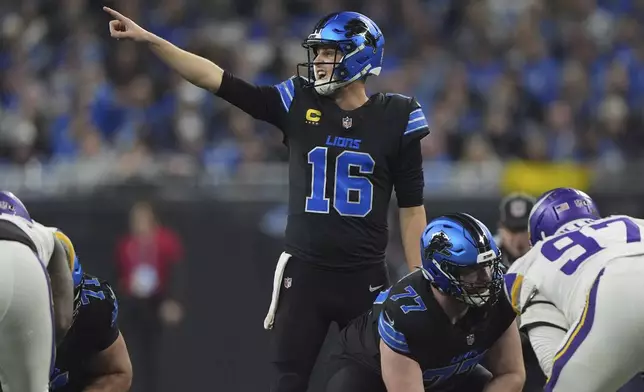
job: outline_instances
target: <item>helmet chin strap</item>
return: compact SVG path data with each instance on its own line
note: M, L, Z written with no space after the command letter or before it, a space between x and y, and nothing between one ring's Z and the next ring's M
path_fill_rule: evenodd
M372 69L371 66L367 66L359 73L349 80L343 81L338 81L334 80L335 76L332 76L329 81L321 81L315 80L315 89L318 94L322 95L327 96L331 94L340 88L345 86L357 80L370 73L377 75L380 73L380 69ZM321 85L316 85L319 81Z
M331 95L333 93L338 89L350 83L351 82L338 82L331 80L333 81L319 81L321 84L317 86L318 80L316 82L315 89L318 94L325 96Z

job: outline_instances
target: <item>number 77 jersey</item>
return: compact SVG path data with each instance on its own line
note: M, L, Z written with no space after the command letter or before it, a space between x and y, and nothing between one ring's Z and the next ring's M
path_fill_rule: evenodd
M597 220L590 220L538 242L526 255L514 262L506 274L506 290L515 309L520 312L536 290L556 306L566 318L570 326L577 320L584 308L587 294L600 271L614 260L624 257L644 255L644 243L642 239L644 221L626 216L611 216Z

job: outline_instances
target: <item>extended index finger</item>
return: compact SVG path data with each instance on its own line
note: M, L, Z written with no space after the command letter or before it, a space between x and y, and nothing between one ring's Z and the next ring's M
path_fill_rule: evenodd
M120 13L108 7L104 6L103 9L104 11L108 13L116 19L122 21L129 19Z

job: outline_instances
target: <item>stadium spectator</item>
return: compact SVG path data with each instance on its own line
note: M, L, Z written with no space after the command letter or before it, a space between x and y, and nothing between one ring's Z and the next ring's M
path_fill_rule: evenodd
M133 364L137 375L133 383L132 392L157 391L158 372L162 335L165 326L175 325L182 320L183 313L182 308L177 299L178 294L184 291L181 287L181 271L177 264L184 257L181 241L172 230L159 224L151 205L145 201L134 205L130 212L130 232L120 239L117 246L117 261L122 309L124 316L122 323L125 335L131 338L130 350Z

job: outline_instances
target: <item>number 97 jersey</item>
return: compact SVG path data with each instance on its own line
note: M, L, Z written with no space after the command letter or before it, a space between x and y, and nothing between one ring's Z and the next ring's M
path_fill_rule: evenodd
M612 216L605 218L586 222L540 241L525 255L513 263L506 275L506 291L516 311L521 312L533 294L537 291L561 311L571 326L583 312L587 294L601 270L614 260L624 257L644 255L644 243L642 239L644 221L626 216Z

